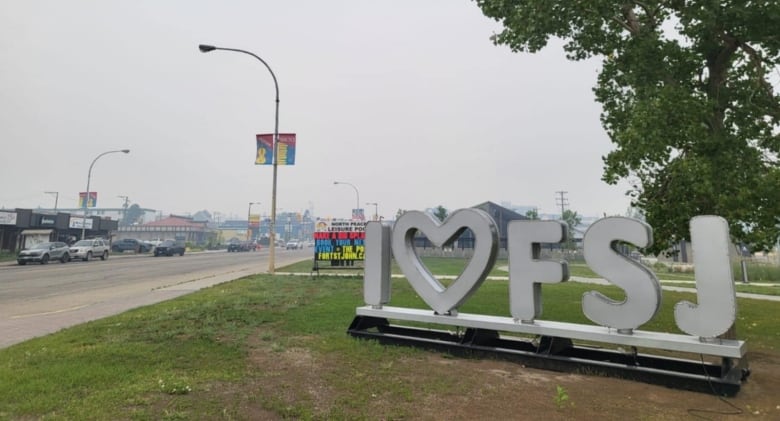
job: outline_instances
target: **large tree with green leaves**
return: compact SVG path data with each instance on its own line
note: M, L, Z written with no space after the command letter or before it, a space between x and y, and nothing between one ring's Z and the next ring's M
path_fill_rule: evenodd
M508 46L515 52L535 52L546 46L551 37L563 39L568 59L600 58L603 64L594 90L597 101L602 104L601 123L616 148L604 158L603 180L613 185L624 178L633 186L627 193L655 230L655 252L681 239L689 239L688 224L691 217L703 214L716 214L728 219L734 240L750 244L755 249L767 249L776 242L780 231L780 173L778 157L780 150L780 98L771 85L780 75L780 2L773 0L744 1L682 0L613 1L601 0L475 0L485 15L503 23L504 30L493 36L494 43Z
M135 224L143 221L144 212L138 204L134 204L125 210L124 215L122 221L122 226L127 226Z

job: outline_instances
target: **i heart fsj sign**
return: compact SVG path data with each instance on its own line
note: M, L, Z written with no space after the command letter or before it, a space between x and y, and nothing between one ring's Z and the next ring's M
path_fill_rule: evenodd
M520 220L508 222L507 241L509 268L509 316L458 314L458 308L477 291L493 268L498 254L498 230L494 221L486 212L478 209L460 209L441 222L429 214L417 211L405 212L392 226L378 222L370 222L366 228L364 299L366 306L358 308L357 314L490 329L597 340L622 344L651 343L661 348L702 352L701 344L710 344L709 354L738 357L745 353L744 342L717 339L733 325L737 313L736 298L729 255L730 243L727 221L717 216L696 216L690 222L693 254L695 259L696 303L681 301L674 306L675 323L685 335L638 331L640 327L654 318L660 310L662 297L660 283L653 272L643 265L618 252L616 244L623 242L644 248L652 244L652 228L642 221L623 217L607 217L594 222L583 235L584 260L594 272L624 291L624 299L616 300L594 290L583 294L581 305L584 315L597 326L539 320L543 309L542 285L568 281L569 274L567 262L540 259L539 244L566 241L567 226L561 221ZM466 230L470 230L475 240L472 256L462 273L447 287L428 270L414 246L414 237L421 233L438 248L456 239ZM391 253L407 280L430 309L412 309L387 306L391 297L390 269Z

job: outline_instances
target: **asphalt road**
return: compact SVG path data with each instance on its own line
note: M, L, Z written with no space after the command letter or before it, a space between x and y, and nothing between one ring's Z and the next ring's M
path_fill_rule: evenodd
M87 262L75 261L64 264L54 262L46 265L30 264L23 266L12 264L0 265L0 349L35 337L45 335L81 323L116 314L134 308L170 299L219 283L258 273L266 273L268 268L268 249L257 252L228 253L224 251L215 252L187 253L183 256L155 257L148 255L113 255L105 261L95 260ZM313 257L313 249L287 250L276 248L276 268Z

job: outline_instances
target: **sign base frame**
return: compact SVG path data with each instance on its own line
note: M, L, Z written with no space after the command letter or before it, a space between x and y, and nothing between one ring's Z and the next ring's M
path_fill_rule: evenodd
M723 396L735 396L750 374L746 354L740 358L720 357L720 364L701 361L638 353L635 347L631 347L632 353L574 344L570 338L541 335L535 340L503 336L496 330L468 327L460 334L450 331L392 324L384 317L356 315L346 332L356 338L373 339L383 344L403 345L444 352L463 357L491 357L519 363L529 367L554 371L601 375L631 380L678 389Z

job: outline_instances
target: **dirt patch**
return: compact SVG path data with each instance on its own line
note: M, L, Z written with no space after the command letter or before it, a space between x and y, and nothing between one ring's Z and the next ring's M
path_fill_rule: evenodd
M496 360L455 358L435 352L400 354L388 349L389 356L371 364L346 360L339 354L314 354L304 347L282 349L258 340L249 356L248 369L258 372L252 384L240 386L243 391L254 395L254 399L244 399L237 417L247 419L279 419L283 418L346 419L354 418L444 420L511 419L583 420L640 420L729 419L780 420L780 357L773 354L749 353L751 375L735 398L722 398L706 394L684 391L627 380L533 369L517 363Z

